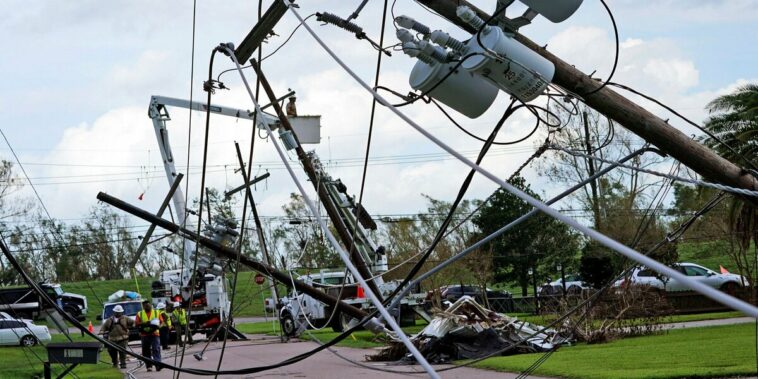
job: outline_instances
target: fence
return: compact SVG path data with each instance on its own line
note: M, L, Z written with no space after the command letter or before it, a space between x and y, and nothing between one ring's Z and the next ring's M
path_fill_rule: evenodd
M673 314L691 314L709 312L729 311L730 309L722 304L700 294L692 291L682 291L680 292L668 292L662 293L667 302L673 310ZM490 299L490 308L495 311L503 313L526 313L537 314L535 300L534 296L526 296L503 299ZM557 295L544 295L538 296L541 312L549 312L558 308L557 306L564 297L559 294ZM740 288L732 295L748 302L752 301L749 288ZM585 290L583 297L587 297L594 290ZM578 294L568 294L569 297L576 296L581 296ZM758 294L754 297L758 298Z

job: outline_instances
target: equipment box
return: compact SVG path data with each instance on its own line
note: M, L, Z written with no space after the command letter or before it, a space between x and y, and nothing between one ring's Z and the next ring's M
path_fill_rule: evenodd
M73 364L87 363L88 364L97 364L99 360L99 355L102 345L98 342L71 342L69 343L51 343L47 344L48 360L50 363Z

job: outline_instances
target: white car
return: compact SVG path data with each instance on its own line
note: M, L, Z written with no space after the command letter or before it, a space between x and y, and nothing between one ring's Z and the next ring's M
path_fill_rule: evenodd
M580 274L565 274L566 284L565 286L567 293L572 294L581 293L583 289L588 289L591 287L582 280ZM546 283L537 289L538 294L551 295L555 295L562 294L563 290L563 282L561 278L558 278L557 280Z
M27 320L13 319L0 319L0 345L18 345L28 347L36 345L39 342L47 342L51 340L51 336L47 327L33 324L33 322Z
M739 275L728 273L722 274L696 264L683 262L675 264L671 267L691 278L709 286L723 291L732 294L746 282L745 278ZM614 283L615 287L631 284L641 285L645 285L669 292L682 291L690 291L691 289L684 283L678 280L659 275L658 273L645 267L637 267L633 269L630 277L621 279Z

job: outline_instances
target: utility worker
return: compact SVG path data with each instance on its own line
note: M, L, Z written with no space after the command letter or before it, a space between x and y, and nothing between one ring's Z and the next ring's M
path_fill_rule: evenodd
M167 303L167 310L170 315L171 321L176 333L176 338L178 346L184 346L184 335L187 331L188 324L186 311L181 307L181 303L177 302ZM188 343L193 344L192 335L193 333L189 332L187 338Z
M162 322L158 311L154 310L149 300L144 300L142 303L143 310L138 313L134 324L139 328L142 346L142 355L147 358L160 362L161 358L160 333L159 332ZM152 370L152 364L146 361L146 368L148 372ZM156 371L160 371L162 368L158 366Z
M100 333L104 334L108 340L126 350L128 344L130 327L134 326L134 320L129 317L124 317L124 308L120 305L116 305L113 309L113 315L105 321L101 329ZM117 367L117 357L120 364L120 369L126 369L126 354L124 351L108 346L108 352L111 358L113 367Z
M296 98L297 97L293 96L289 98L289 101L286 105L286 113L287 117L297 117Z
M159 302L156 308L161 321L161 325L159 330L160 344L163 350L171 350L168 344L170 329L172 325L170 318L166 311L166 304L163 302Z

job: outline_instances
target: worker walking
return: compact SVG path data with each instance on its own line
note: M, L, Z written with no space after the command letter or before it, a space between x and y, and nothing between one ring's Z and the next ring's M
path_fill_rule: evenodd
M124 350L118 350L110 345L107 350L111 358L113 367L117 367L117 363L120 363L120 369L126 369L126 351L129 338L129 330L134 324L134 320L129 317L124 317L124 308L120 305L116 305L113 309L113 315L105 321L101 329L101 333L111 342Z
M167 313L169 314L171 322L176 333L177 346L184 346L184 335L187 330L187 318L186 311L182 308L179 302L167 303ZM192 334L191 331L188 335L187 342L191 344L193 343L192 338Z
M170 350L170 346L168 344L170 329L172 325L170 318L166 311L166 304L162 302L159 302L156 308L160 319L161 319L161 326L159 330L160 344L163 350Z
M142 346L142 355L147 358L160 362L161 358L160 333L159 331L162 324L158 310L154 310L149 300L144 300L142 304L143 310L138 313L134 324L139 328ZM152 371L152 364L145 361L147 371ZM159 371L162 369L159 365L156 369Z

